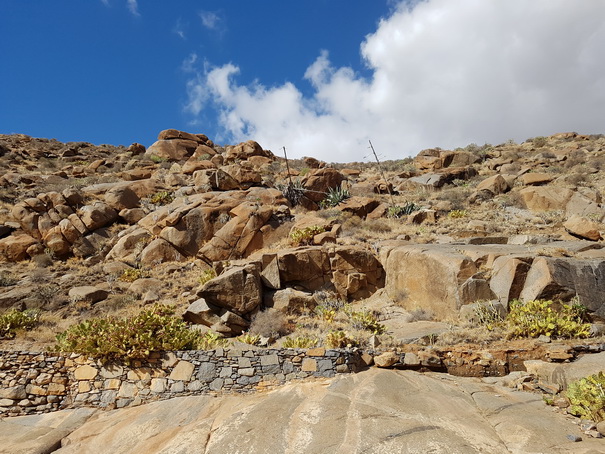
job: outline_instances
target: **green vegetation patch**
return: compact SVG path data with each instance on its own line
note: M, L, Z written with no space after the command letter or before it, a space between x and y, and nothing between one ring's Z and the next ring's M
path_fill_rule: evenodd
M14 309L0 315L0 339L4 338L13 339L16 335L17 331L22 330L28 330L34 328L38 323L40 319L40 311L36 310L29 310L21 311Z
M150 308L142 311L138 314L125 319L107 318L95 318L72 326L56 337L55 351L79 353L89 357L100 358L105 360L118 359L147 359L152 352L159 351L189 350L211 346L216 341L196 331L190 330L185 322L179 317L175 316L175 309L165 305L156 304Z
M570 402L570 406L567 411L576 416L594 421L599 422L605 419L605 374L602 372L589 376L569 384L566 395Z

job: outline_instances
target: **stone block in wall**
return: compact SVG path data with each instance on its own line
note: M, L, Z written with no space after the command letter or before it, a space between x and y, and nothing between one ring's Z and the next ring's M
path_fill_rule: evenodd
M101 367L100 371L100 375L104 378L111 379L118 377L122 375L124 371L124 369L121 365L115 364L111 364Z
M0 399L9 399L18 400L27 398L27 394L26 389L24 385L15 386L6 388L0 388Z
M199 380L203 382L209 382L213 380L216 376L216 365L213 363L207 362L201 364L198 370L196 377Z
M279 359L277 354L273 354L271 355L265 355L260 357L260 361L262 366L277 365L279 365Z
M74 377L78 380L90 380L94 379L97 375L99 371L95 368L89 365L84 365L77 367L74 371Z
M224 382L224 380L220 378L215 378L209 385L209 389L213 391L219 391L223 388Z
M166 378L155 378L151 380L150 389L152 392L157 393L162 393L164 392L166 388L167 380Z
M169 378L173 380L188 381L190 380L194 370L195 366L190 362L181 360L177 364L172 371Z
M317 362L315 359L309 358L304 358L302 362L301 371L304 372L316 372L317 370Z
M308 357L312 356L321 357L326 355L326 349L323 347L318 347L314 348L311 348L307 350L306 354Z

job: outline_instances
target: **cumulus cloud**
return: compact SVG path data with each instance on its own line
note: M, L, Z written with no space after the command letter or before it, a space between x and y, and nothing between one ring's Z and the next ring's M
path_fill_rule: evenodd
M327 50L323 50L303 75L314 90L308 97L290 81L278 86L264 86L260 80L250 84L238 84L239 68L233 63L201 69L188 81L188 112L198 116L210 103L219 113L218 120L226 138L235 141L253 139L275 151L285 145L293 156L312 155L330 161L360 161L366 154L369 138L381 154L390 159L399 159L429 147L453 148L471 143L497 143L572 130L584 133L603 132L602 118L605 101L605 30L605 2L571 2L564 0L509 0L505 2L490 0L430 0L413 3L399 3L390 16L381 20L376 31L359 44L361 55L371 74L368 78L362 77L351 68L333 66Z

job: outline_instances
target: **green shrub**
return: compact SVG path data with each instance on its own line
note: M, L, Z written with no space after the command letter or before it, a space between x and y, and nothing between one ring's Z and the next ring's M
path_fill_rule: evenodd
M7 271L1 271L0 274L0 287L5 287L12 286L18 283L19 280L9 272Z
M146 278L150 276L150 274L148 271L141 268L126 268L118 278L120 281L127 282L133 282L141 278Z
M103 319L99 318L88 320L70 327L65 331L57 335L56 340L55 350L59 352L72 352L106 360L115 359L143 359L149 357L151 352L158 351L188 350L197 348L204 344L202 335L198 332L189 329L182 319L174 315L175 311L173 307L157 304L133 316L125 319L107 318Z
M600 373L589 376L569 384L566 395L570 402L570 406L568 412L579 417L599 422L605 419L605 374L601 371Z
M29 310L21 311L14 309L1 315L0 316L0 338L7 338L9 339L14 338L18 330L28 330L33 328L38 324L40 317L40 311L36 310Z
M406 204L402 206L396 205L390 206L387 210L387 217L392 218L401 218L421 209L422 207L412 202L406 202Z
M379 323L375 314L368 310L364 310L358 311L352 311L348 314L353 327L356 329L371 331L375 334L381 334L385 332L386 328L383 324Z
M152 204L159 205L165 205L171 203L174 199L174 197L172 193L168 191L162 191L155 193L150 197L150 201Z
M206 284L207 282L216 277L217 277L216 271L212 268L208 268L202 272L199 278L199 284L202 285Z
M535 300L524 302L514 300L509 303L509 312L506 320L512 337L538 337L542 335L564 338L584 338L590 336L590 323L585 323L586 309L579 304L567 305L563 304L558 312L552 308L553 302L548 300Z
M281 191L283 195L290 203L292 207L299 205L301 203L306 191L303 184L300 180L296 180L286 185L277 185L277 189Z
M325 232L325 227L317 225L313 225L302 229L295 229L291 232L290 237L294 245L305 245L310 243L315 235Z
M308 348L312 348L316 346L319 340L316 338L304 336L300 336L295 338L291 337L285 339L282 345L283 348L298 348L303 349Z
M328 192L326 196L320 203L320 207L324 209L329 208L335 207L349 198L350 198L350 192L345 188L329 188Z
M467 211L465 210L460 209L457 209L453 210L448 213L448 217L455 219L463 218L467 216Z
M353 338L347 333L343 331L330 331L326 336L325 341L325 345L329 348L338 348L353 347L357 345L357 341Z
M255 335L248 333L244 333L235 339L238 341L246 344L253 345L258 345L260 341L260 337L259 335Z
M206 331L199 339L197 343L197 348L203 350L211 350L215 349L219 347L224 347L228 345L228 340L223 337L219 334L215 332L211 331Z

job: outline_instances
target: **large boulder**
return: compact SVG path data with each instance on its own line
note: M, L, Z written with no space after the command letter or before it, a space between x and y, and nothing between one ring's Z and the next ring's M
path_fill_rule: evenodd
M547 186L531 186L518 191L523 203L526 208L536 212L559 210L565 210L567 205L574 193L571 189L559 187Z
M386 289L391 298L402 305L407 309L423 308L431 311L439 318L457 315L458 311L463 304L474 302L474 300L464 300L460 290L461 286L478 271L477 267L470 257L452 248L428 245L403 245L395 248L390 251L384 267L386 271ZM471 294L465 297L472 298Z
M256 264L253 263L242 266L235 266L227 270L220 275L204 284L197 292L197 295L202 298L210 305L218 306L238 315L246 315L258 309L262 301L262 287L260 275L260 267Z
M16 234L0 239L0 256L5 258L8 262L15 262L31 258L30 257L27 251L32 246L38 244L38 240L24 233Z
M148 156L156 156L159 158L169 161L180 161L184 160L193 154L198 146L198 142L196 141L184 139L171 139L169 140L158 140L148 148L145 154Z
M526 278L524 287L520 294L520 299L525 301L539 299L544 299L568 301L577 295L581 304L601 317L605 317L605 260L580 260L571 258L539 257L534 260Z
M305 194L307 198L314 202L319 202L325 198L329 190L332 189L338 188L345 179L345 177L338 170L331 168L312 169L303 180L303 185L306 190Z
M600 226L596 223L588 219L578 215L573 215L565 221L563 225L567 232L574 236L591 241L598 241L602 239L599 228Z

